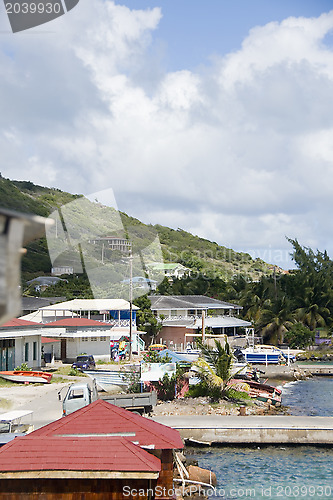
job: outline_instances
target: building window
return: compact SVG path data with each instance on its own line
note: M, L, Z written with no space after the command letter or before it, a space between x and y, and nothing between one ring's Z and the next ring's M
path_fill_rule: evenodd
M37 359L37 342L33 342L33 360L36 361Z
M96 342L98 340L97 337L91 337L91 341Z
M29 344L27 341L25 344L25 362L28 362L29 360Z
M100 337L100 341L107 341L107 338L103 336L104 337Z

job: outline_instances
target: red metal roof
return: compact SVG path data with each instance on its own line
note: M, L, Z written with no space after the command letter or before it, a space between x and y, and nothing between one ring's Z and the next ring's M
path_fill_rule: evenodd
M44 436L28 436L16 438L0 449L0 472L67 470L65 471L116 471L159 472L161 468L161 463L159 459L123 437L49 437L46 441Z
M46 344L50 343L61 342L61 339L45 337L42 336L41 339L42 344Z
M1 328L6 327L26 326L37 326L35 325L41 326L40 323L29 321L17 318L13 318L13 319L1 325Z
M183 443L178 431L149 419L133 413L102 400L97 400L89 405L69 415L47 425L29 434L29 437L40 436L73 435L71 436L86 435L95 435L121 433L135 433L135 436L128 437L129 440L138 444L143 447L153 447L156 449L176 449L183 448Z
M44 327L51 326L71 326L69 327L78 326L76 327L85 326L108 326L111 330L111 325L100 321L93 320L86 318L79 318L75 317L77 318L67 318L56 321L49 323L44 323L43 325Z

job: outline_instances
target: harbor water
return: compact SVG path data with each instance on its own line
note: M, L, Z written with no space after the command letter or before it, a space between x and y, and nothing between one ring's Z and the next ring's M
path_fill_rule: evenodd
M202 493L211 498L257 498L286 499L290 498L309 499L333 499L333 447L297 446L261 446L245 447L223 447L189 448L187 453L188 457L198 460L199 466L209 469L216 473L218 480L218 484L215 489L211 488L202 489ZM333 377L315 377L311 379L286 384L283 389L283 404L289 408L289 413L293 415L326 416L333 416Z

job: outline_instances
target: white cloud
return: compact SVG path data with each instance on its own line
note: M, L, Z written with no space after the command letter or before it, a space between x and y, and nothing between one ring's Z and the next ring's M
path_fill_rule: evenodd
M320 248L325 244L333 256L331 244L333 226L324 220L332 209L333 163L333 116L331 105L333 94L333 52L322 41L333 28L333 11L314 19L292 18L252 29L239 51L215 61L212 67L196 74L186 71L164 74L147 49L151 41L151 31L157 29L162 15L160 9L133 11L109 1L81 0L78 6L65 16L53 22L54 34L8 36L0 38L0 61L3 71L0 87L0 145L2 153L1 174L16 179L28 178L40 184L51 185L74 192L90 192L113 187L120 208L145 221L184 228L233 248L289 248L284 236L297 237L302 242Z

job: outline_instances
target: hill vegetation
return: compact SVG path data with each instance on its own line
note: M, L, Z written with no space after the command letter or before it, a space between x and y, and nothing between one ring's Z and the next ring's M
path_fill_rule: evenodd
M159 225L147 225L123 212L119 212L120 218L126 234L130 237L137 249L144 248L152 242L152 235L158 235L161 244L163 257L165 262L178 262L195 272L206 276L229 280L241 274L250 280L257 280L263 275L272 274L273 267L260 259L253 259L249 254L237 252L206 239L201 238L181 229L173 229ZM54 210L82 197L82 195L73 195L54 188L49 188L36 185L28 181L14 181L0 177L0 198L2 207L26 213L32 213L46 217L51 214ZM46 239L43 238L29 245L29 251L23 259L22 270L25 279L30 279L41 274L49 274L52 267L48 252ZM80 235L80 224L87 227L86 213L77 216L76 224ZM91 215L91 231L96 230L96 220ZM91 214L94 214L94 204L86 200ZM103 227L100 221L100 230L103 235Z
M80 203L74 204L73 223L76 229L73 234L73 239L82 237L82 231L108 232L108 221L114 217L114 234L120 226L123 234L131 239L134 252L152 246L155 236L159 236L164 262L177 262L190 269L191 274L180 279L169 280L165 278L159 286L157 292L163 294L203 294L223 300L238 302L243 306L242 316L252 322L256 331L269 343L280 343L287 341L292 346L304 347L312 343L317 330L321 336L332 336L333 328L333 263L326 252L314 251L299 244L297 240L289 240L297 269L289 273L275 272L279 270L259 259L253 260L249 254L236 252L209 240L195 236L181 229L173 229L159 225L147 225L127 214L104 207L96 213L97 205L79 195L74 195L55 189L35 185L30 182L11 181L0 177L0 194L2 207L45 216L70 202L82 200L80 209ZM23 287L26 294L30 292L25 280L45 274L50 274L51 264L46 238L43 238L30 244L22 265ZM93 296L87 275L83 273L66 276L66 280L41 292L45 296L64 296L70 299L76 297L88 298ZM92 223L84 221L88 212ZM147 302L145 312L151 313ZM141 307L140 299L136 300Z

